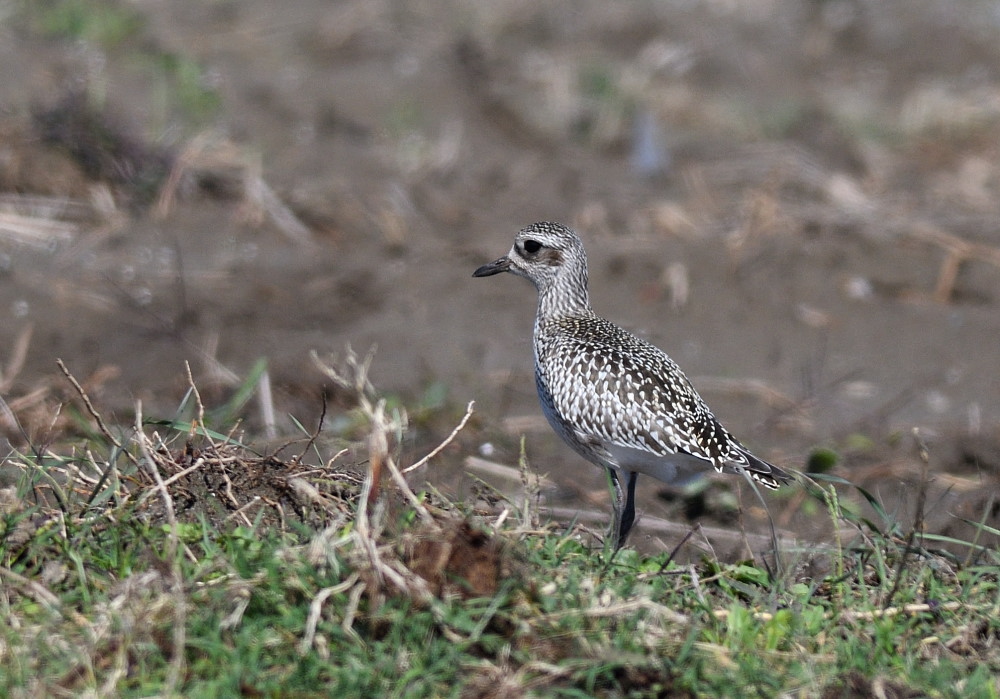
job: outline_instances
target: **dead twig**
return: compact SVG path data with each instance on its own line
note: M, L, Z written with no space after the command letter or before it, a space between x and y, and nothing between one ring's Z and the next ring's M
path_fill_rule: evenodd
M194 380L189 362L185 361L185 369L190 388L195 398L197 410L197 424L202 427L206 437L211 443L211 437L205 429L205 412L204 405L202 401L200 393ZM212 443L213 447L218 448L218 445ZM193 425L191 429L195 429Z
M120 441L112 435L102 417L96 410L88 395L60 358L56 358L56 362L64 376L68 379L75 389L83 402L88 412L95 421L102 434L137 467L139 466L138 460L128 450L124 449Z
M314 246L310 230L280 198L261 176L262 167L258 159L250 158L229 141L217 139L211 133L203 133L192 139L177 158L158 196L154 211L157 218L165 218L173 208L181 184L189 174L196 177L210 175L225 181L242 196L247 218L257 224L267 215L281 233L293 242L301 246Z
M914 427L913 433L918 453L922 466L920 484L917 494L917 500L915 506L914 523L909 532L895 571L893 584L883 604L883 608L888 608L891 604L900 587L908 558L913 546L914 539L924 530L925 505L928 487L929 450L920 433L919 428Z
M33 332L33 323L29 323L21 332L15 341L13 350L6 367L0 373L0 393L8 391L13 381L24 366Z
M522 473L518 468L498 463L470 455L465 458L464 467L481 475L518 483L522 483ZM551 489L556 487L556 483L547 477L533 472L530 476L534 483L533 488L542 489Z
M58 244L68 242L75 238L79 231L79 227L72 223L34 216L24 215L11 212L0 212L0 238L4 238L17 244L31 247L37 249L46 250Z
M23 593L51 611L60 612L61 602L58 597L38 582L27 578L4 566L0 566L0 577L6 578L5 588L18 588Z
M749 532L743 533L729 529L700 525L697 531L704 536L706 542L714 541L730 546L742 545L744 537L754 547L764 547L772 543L770 536ZM562 507L540 507L539 514L561 520L571 520L583 523L602 523L607 521L607 514L602 512ZM641 527L643 532L651 535L686 536L692 528L690 524L676 523L647 515L642 518ZM796 539L793 533L778 530L778 541L787 548L796 545Z
M715 392L732 396L745 395L759 400L770 408L786 410L798 407L800 402L770 386L766 382L756 379L737 379L713 376L698 376L691 379L701 392Z
M186 636L186 602L181 571L178 558L180 543L173 499L161 476L148 438L142 430L142 401L136 401L136 439L148 469L155 482L155 489L161 494L166 518L170 529L168 540L167 558L170 565L171 593L175 599L174 609L173 650L164 695L172 696L184 673Z
M355 572L340 584L320 590L310 603L309 614L303 636L297 649L300 655L306 655L313 646L317 627L322 613L322 608L327 599L334 594L340 594L352 589L361 577Z
M429 453L418 461L402 470L402 474L407 474L420 467L436 456L452 442L458 434L466 425L473 412L475 401L470 401L467 406L465 415L444 441L442 442Z
M946 252L941 266L933 295L935 302L946 304L951 300L961 265L968 261L975 260L986 262L1000 269L1000 248L979 243L971 242L930 225L925 224L907 231L912 238L938 246Z

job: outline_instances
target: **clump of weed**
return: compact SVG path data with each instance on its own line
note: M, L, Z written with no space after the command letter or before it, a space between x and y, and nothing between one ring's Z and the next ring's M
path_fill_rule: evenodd
M126 194L137 204L147 204L153 199L172 167L173 157L169 151L151 145L138 136L108 109L95 106L82 91L72 89L51 105L35 107L33 118L34 128L42 141L66 150L80 166L88 177L108 183Z

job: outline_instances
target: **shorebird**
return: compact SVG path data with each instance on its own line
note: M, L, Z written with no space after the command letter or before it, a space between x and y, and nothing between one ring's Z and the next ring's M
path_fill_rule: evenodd
M583 458L608 470L613 491L614 516L610 536L617 550L625 543L635 518L635 489L639 473L667 483L680 483L712 468L720 472L744 474L772 490L793 479L790 474L752 454L722 426L675 362L663 351L594 313L589 301L587 256L578 234L558 223L540 222L521 229L508 254L475 270L473 277L484 277L506 272L529 279L539 291L533 338L536 386L542 410L555 432Z

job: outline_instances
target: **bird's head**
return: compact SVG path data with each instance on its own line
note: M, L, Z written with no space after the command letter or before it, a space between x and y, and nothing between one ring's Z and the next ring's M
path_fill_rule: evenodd
M563 294L587 304L587 259L580 237L568 227L556 223L538 222L519 231L509 252L504 256L475 270L473 276L482 277L508 272L529 279L543 296L561 286Z

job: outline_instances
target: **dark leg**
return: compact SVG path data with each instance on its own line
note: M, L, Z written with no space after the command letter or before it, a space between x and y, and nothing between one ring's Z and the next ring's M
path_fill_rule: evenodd
M628 479L627 484L626 497L622 513L619 537L616 543L616 548L621 548L625 542L634 522L635 516L635 490L638 472L628 472Z
M624 545L635 519L635 505L634 498L638 472L627 472L627 480L626 487L623 492L620 475L617 470L608 469L613 491L613 500L614 520L612 524L611 536L615 544L615 550L619 549Z

